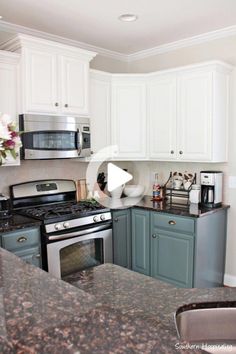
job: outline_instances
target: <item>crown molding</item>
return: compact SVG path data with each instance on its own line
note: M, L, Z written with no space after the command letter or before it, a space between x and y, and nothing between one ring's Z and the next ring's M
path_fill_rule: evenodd
M13 34L20 33L29 35L44 39L58 42L64 44L76 47L95 52L102 56L125 62L131 62L143 59L149 57L165 53L183 48L192 46L206 42L227 37L236 35L236 25L231 26L194 36L180 40L165 44L154 47L149 49L143 50L130 54L126 54L110 50L100 47L81 42L45 32L37 30L27 27L3 21L0 21L0 30L2 30Z
M20 59L20 55L16 53L9 52L1 50L0 51L0 63L9 63L16 64L18 63Z
M236 25L232 26L213 31L194 36L180 40L161 45L148 49L136 52L132 54L128 55L128 61L130 62L146 58L152 56L165 53L179 49L187 47L218 39L236 35Z
M10 33L14 36L18 33L24 34L37 37L43 39L56 42L67 45L72 46L90 51L98 53L100 55L122 61L128 61L128 55L123 54L118 52L99 47L82 42L81 42L64 37L37 30L27 27L7 22L3 21L0 21L0 30L5 31ZM1 46L4 46L4 43L1 43Z

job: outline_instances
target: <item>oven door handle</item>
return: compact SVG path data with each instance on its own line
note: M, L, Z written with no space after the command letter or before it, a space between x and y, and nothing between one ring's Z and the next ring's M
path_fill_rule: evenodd
M64 239L78 236L82 236L88 234L97 232L111 228L111 223L109 223L105 225L102 225L87 229L79 231L72 232L58 235L54 235L48 236L48 240L52 241L56 240L60 240Z

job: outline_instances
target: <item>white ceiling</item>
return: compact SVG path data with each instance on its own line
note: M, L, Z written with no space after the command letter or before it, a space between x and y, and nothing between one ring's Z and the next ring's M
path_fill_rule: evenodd
M0 14L4 21L46 32L107 49L125 54L129 54L179 40L226 27L236 25L236 0L113 0L0 0ZM133 13L138 15L138 21L131 23L121 23L117 17L124 13Z

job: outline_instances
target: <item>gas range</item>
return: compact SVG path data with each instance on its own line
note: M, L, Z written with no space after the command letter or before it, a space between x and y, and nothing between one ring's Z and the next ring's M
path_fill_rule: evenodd
M55 276L60 278L72 273L108 262L113 262L112 218L110 210L104 207L94 200L89 200L76 202L76 187L74 181L70 180L42 180L12 185L10 188L13 209L15 213L27 216L41 221L41 236L42 268Z
M66 229L71 229L77 227L82 227L107 221L111 220L111 212L93 199L76 202L75 199L75 195L76 191L74 182L70 180L45 180L41 181L37 181L24 183L11 186L11 192L14 211L19 214L33 218L41 221L44 226L46 233L51 233Z

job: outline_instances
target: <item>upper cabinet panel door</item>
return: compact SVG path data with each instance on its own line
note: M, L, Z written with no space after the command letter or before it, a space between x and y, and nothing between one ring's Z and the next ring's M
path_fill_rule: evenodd
M118 158L129 159L142 159L146 158L146 87L145 82L136 78L125 78L123 79L114 79L112 85L112 118L111 122L112 130L112 143L118 146Z
M30 49L25 51L25 59L23 71L24 80L23 89L24 101L23 108L23 112L32 112L53 113L57 113L59 106L57 87L57 56L52 53Z
M165 75L152 78L148 81L147 100L149 123L149 158L171 160L176 159L176 75Z
M61 109L62 113L66 114L83 115L88 115L88 83L89 67L89 63L73 57L62 56L60 57L61 69L61 80L60 84L61 88L61 102L62 106Z
M213 76L212 72L196 71L181 74L178 79L178 91L177 91L179 106L178 104L177 115L178 122L177 133L178 139L177 144L178 148L177 157L182 160L197 161L211 161L212 149L212 94Z
M91 135L91 144L92 150L95 154L101 149L106 147L110 145L110 128L111 106L111 79L109 75L101 73L97 73L91 72L90 77L90 113Z

